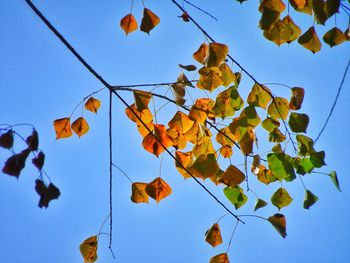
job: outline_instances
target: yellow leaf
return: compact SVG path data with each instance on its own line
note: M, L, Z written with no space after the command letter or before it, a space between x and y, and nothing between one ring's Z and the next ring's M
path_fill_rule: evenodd
M140 30L149 34L150 31L156 26L160 23L160 18L150 10L146 8L144 8L143 16L140 27Z
M183 153L185 152L176 151L175 154L176 159L175 164L176 167L180 174L186 179L192 177L185 171L184 166L187 170L193 163L192 153L191 151L187 152Z
M273 101L270 104L267 111L268 111L268 114L273 118L277 119L281 119L286 120L289 113L289 103L285 98L279 97L275 97Z
M238 144L240 144L241 150L244 155L247 155L253 152L253 146L256 139L255 136L254 131L253 133L252 129L248 129L247 133L245 134L249 136L244 137L244 140L240 140L242 141Z
M296 11L302 12L307 14L312 15L312 10L309 3L310 0L289 0L290 3Z
M131 201L135 203L148 203L149 197L146 192L145 189L147 185L147 183L139 182L133 182L132 185L132 190Z
M157 203L163 199L168 196L172 193L172 189L171 188L164 180L159 177L158 177L147 185L145 189L146 193L152 198L156 200Z
M203 68L199 70L200 77L196 85L198 88L203 89L210 91L212 91L223 84L223 80L221 78L222 73L218 67L203 67Z
M71 136L72 135L72 131L70 127L70 118L63 118L59 119L56 119L53 124L56 134L56 139L65 138L67 138Z
M285 189L281 187L272 195L271 200L272 204L278 208L278 210L279 210L284 207L288 206L292 201L293 200L290 196L286 189Z
M254 174L258 177L258 181L259 181L267 185L272 182L274 182L277 180L273 175L271 171L267 169L264 165L260 164L256 167L255 166L253 171L252 169L253 174Z
M235 166L234 165L230 165L226 170L226 171L219 176L217 180L217 181L222 183L228 186L232 187L236 186L241 183L245 180L245 175Z
M152 95L150 92L146 92L141 90L134 90L133 92L135 101L136 109L140 112L144 110L144 109L148 109L148 105L152 97Z
M228 263L230 262L227 253L223 253L219 254L215 256L210 259L210 263Z
M278 12L281 13L284 11L286 6L285 5L283 1L279 0L262 0L259 6L259 11L262 12L264 12L266 8L267 9L273 10Z
M167 135L165 126L160 124L155 124L153 133L150 133L144 137L142 144L145 149L151 153L155 154L158 157L165 149L171 146L172 146L172 142L171 138Z
M99 109L101 104L100 100L97 99L93 97L90 97L86 102L84 108L92 112L97 113L98 109Z
M303 88L299 87L293 87L292 90L292 96L289 103L289 108L292 110L299 110L301 107L304 97L304 93L305 93Z
M321 50L321 47L322 45L319 39L315 30L314 26L311 26L304 34L299 37L298 42L301 45L312 52L315 53Z
M266 108L269 103L271 99L271 92L268 88L264 86L262 87L256 83L255 83L250 93L249 93L247 101L249 105L254 105L252 106L260 107L266 109Z
M84 263L95 262L97 259L97 249L98 245L97 236L95 235L96 236L92 236L83 241L84 242L80 244L80 251L84 259Z
M208 67L216 67L220 66L220 64L224 62L228 53L228 46L224 44L218 43L210 43L209 46L209 54L207 64Z
M196 177L204 179L209 178L216 175L219 170L219 166L216 159L215 154L202 154L196 159L194 163L189 169L190 172Z
M134 16L130 13L121 19L120 24L121 28L123 29L126 34L127 35L132 32L136 30L137 30L138 26L137 22Z
M235 141L235 138L231 132L229 128L230 127L226 127L219 130L221 131L217 133L216 137L216 141L223 146L232 146L234 141Z
M224 158L228 158L232 156L233 153L232 146L225 145L220 148L220 153Z
M205 64L205 61L207 57L209 49L209 47L206 43L202 43L198 49L193 55L193 58L197 61L202 64Z
M87 133L89 130L89 126L87 122L84 117L80 117L74 121L71 126L72 130L80 137Z
M193 120L197 121L199 123L203 124L206 120L211 111L214 104L214 101L208 98L199 98L201 99L197 99L191 108L189 115L189 117Z
M190 119L187 115L180 111L177 111L173 118L169 121L168 125L170 129L173 129L179 132L180 133L184 134L190 130L194 123L194 121Z
M132 104L130 107L125 109L126 114L129 119L137 124L137 126L138 130L143 137L144 137L149 134L149 131L149 130L153 131L154 130L153 117L152 113L149 109L145 109L141 111L137 111L135 104ZM144 123L150 129L148 130L136 116L138 116Z
M223 243L219 225L218 223L214 223L207 231L205 237L205 241L211 245L211 246L215 247Z
M221 78L225 87L227 87L233 82L236 80L236 76L232 71L230 67L225 63L222 63L219 68L222 73Z
M331 47L338 45L346 41L346 37L344 33L338 28L337 27L333 27L333 28L326 32L324 36L323 37L324 42L328 44Z

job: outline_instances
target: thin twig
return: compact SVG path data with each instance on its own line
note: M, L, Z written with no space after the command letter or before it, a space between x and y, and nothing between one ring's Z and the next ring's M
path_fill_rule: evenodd
M113 183L113 153L112 128L112 109L113 95L111 91L109 93L109 196L110 222L110 231L109 246L110 250L112 248L112 244L113 216L113 200L112 196L113 192L112 193L113 187L112 189Z
M113 163L112 165L116 168L127 178L130 183L134 183L133 182L127 174L118 166Z
M226 253L228 253L228 252L230 249L233 238L234 235L238 226L239 222L240 221L237 221L231 235L227 249Z
M215 20L218 21L218 19L206 11L197 6L190 2L186 0L183 1L185 2L193 7L209 16Z

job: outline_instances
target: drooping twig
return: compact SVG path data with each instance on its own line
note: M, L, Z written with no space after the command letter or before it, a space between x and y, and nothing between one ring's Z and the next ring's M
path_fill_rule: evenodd
M218 19L206 11L190 2L186 0L183 1L185 2L193 7L207 15L217 21L218 21Z
M110 227L109 246L110 250L112 248L113 218L113 200L112 196L113 190L113 150L112 129L112 110L113 94L110 90L109 95L109 209L110 217L109 215L110 223Z

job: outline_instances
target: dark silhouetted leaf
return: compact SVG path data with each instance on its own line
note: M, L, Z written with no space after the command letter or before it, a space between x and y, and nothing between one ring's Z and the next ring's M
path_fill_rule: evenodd
M189 22L190 21L189 16L187 12L184 12L181 16L177 16L181 18L182 18L184 22Z
M39 140L37 131L34 128L31 135L27 137L26 142L28 146L28 150L29 149L32 151L36 151L38 150Z
M198 68L194 65L185 65L179 64L179 67L185 70L190 71L194 71Z
M59 195L60 197L60 192L58 188L54 185L51 182L48 187L45 184L42 180L37 179L35 182L35 189L38 194L39 194L40 198L38 205L41 209L43 207L47 208L49 206L49 202L55 199L58 199Z
M8 149L12 148L14 140L13 136L13 132L14 131L11 130L7 131L7 132L0 135L0 146L4 148Z
M307 128L309 123L309 119L308 115L304 114L301 114L292 112L290 115L288 124L293 132L298 133L306 133Z
M284 215L282 214L277 213L272 216L269 217L268 220L278 232L284 239L287 235L286 230L286 220Z
M32 161L33 165L37 167L39 171L40 170L41 170L44 164L45 159L45 155L44 153L40 151L35 158L32 159Z
M318 201L318 197L314 195L311 191L307 190L306 191L303 205L304 209L308 209L314 204Z
M146 8L144 8L143 16L140 27L140 30L144 32L149 34L150 31L156 26L160 23L160 18L150 10Z
M257 199L257 200L254 207L254 212L261 208L265 207L267 205L267 201L266 203L265 201L261 199Z
M21 152L12 156L6 160L5 164L2 170L2 172L11 176L14 176L18 178L23 168L25 167L25 163L30 151L29 149L26 149Z

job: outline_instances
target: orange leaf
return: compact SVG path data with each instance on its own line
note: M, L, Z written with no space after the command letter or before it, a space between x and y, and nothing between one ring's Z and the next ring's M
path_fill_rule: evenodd
M129 119L137 124L137 126L138 130L143 137L150 133L149 132L151 129L152 132L154 128L153 123L153 116L150 110L149 109L145 109L141 111L137 111L135 104L132 104L130 107L125 109L126 114ZM135 116L137 116L145 123L143 124L139 119ZM149 129L149 130L145 127L144 124L149 128Z
M160 18L150 10L146 8L144 8L143 16L140 27L140 30L144 32L149 34L150 31L156 26L160 23Z
M125 31L126 35L127 35L132 32L136 30L137 30L138 27L137 22L134 16L130 13L121 19L120 24L121 28Z
M185 170L183 167L187 168L193 164L192 152L191 151L187 152L183 153L185 152L176 151L175 154L176 159L175 164L176 167L180 174L186 179L191 177Z
M72 130L80 137L87 133L89 130L89 126L85 119L82 117L80 117L74 121L71 126Z
M232 146L225 145L220 148L220 153L224 158L228 158L232 156L233 150L232 151Z
M226 170L226 171L219 176L217 180L219 182L223 183L228 186L232 187L236 186L241 183L245 180L245 176L238 168L233 165L230 165Z
M210 263L229 263L229 258L227 254L228 253L222 253L220 254L219 254L215 256L210 259Z
M180 111L177 111L173 118L172 118L168 124L169 128L178 131L178 132L183 134L189 131L193 125L194 123L194 121L190 119L187 115Z
M201 99L197 99L191 108L189 115L190 118L198 122L203 124L206 120L208 116L211 111L214 104L214 102L212 99L206 98L199 98Z
M101 104L100 100L93 98L95 97L90 97L85 104L84 108L92 112L97 113L98 109L99 109Z
M156 200L157 203L163 199L168 196L172 193L172 189L171 188L164 180L159 177L148 184L147 184L147 185L145 189L146 193L152 198Z
M152 95L150 92L146 92L141 90L134 90L133 92L135 100L136 107L139 112L143 111L144 109L148 109L148 105L152 97Z
M214 223L211 227L211 228L207 230L205 239L207 243L208 243L212 246L215 247L221 244L222 244L223 241L222 238L219 225L218 223Z
M167 148L171 146L172 146L172 142L171 138L167 135L165 126L160 124L155 124L153 133L150 133L144 137L142 144L145 149L151 153L155 154L157 157Z
M72 131L70 127L70 118L63 118L59 119L56 119L53 124L56 134L56 139L65 138L67 138L71 136L72 135Z
M145 189L147 185L147 183L138 182L134 182L133 184L132 182L132 190L131 201L135 203L148 203L149 197L146 192Z
M206 43L202 43L198 49L193 55L193 58L197 61L202 64L205 64L205 61L207 57L209 49L209 47Z

